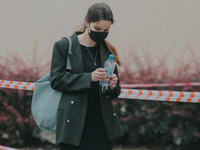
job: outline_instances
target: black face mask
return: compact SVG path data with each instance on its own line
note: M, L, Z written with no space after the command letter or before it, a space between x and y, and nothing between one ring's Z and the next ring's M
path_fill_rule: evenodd
M108 33L109 32L96 32L91 30L91 27L90 29L90 33L88 32L89 35L92 40L96 42L101 42L102 41L107 37Z

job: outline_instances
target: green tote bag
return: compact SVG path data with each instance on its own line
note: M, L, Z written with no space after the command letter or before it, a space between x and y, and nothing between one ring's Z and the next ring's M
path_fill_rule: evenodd
M50 72L48 73L37 81L36 80L35 85L32 99L31 110L33 117L37 125L40 129L52 132L56 132L57 117L57 113L58 107L62 93L51 88L50 81L49 82L50 76ZM72 43L70 38L69 37L65 37L68 39L69 43L68 54L73 54L72 53L71 50L71 47ZM71 70L72 69L71 66L69 59L69 55L67 57L67 64L66 68L67 70Z

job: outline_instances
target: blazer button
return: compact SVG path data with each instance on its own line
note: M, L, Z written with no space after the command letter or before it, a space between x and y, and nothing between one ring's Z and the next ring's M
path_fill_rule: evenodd
M107 99L109 99L109 96L106 96Z
M70 123L70 120L67 120L67 123Z
M71 104L74 104L74 101L71 101Z
M116 116L116 113L114 113L113 116Z

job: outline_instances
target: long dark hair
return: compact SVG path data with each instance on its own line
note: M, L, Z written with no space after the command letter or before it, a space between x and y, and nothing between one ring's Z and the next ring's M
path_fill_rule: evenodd
M114 21L113 16L113 14L110 8L107 4L103 3L96 3L90 7L89 8L85 18L89 23L92 22L97 22L101 20L111 21L113 25ZM104 41L105 45L108 49L114 56L114 59L118 64L120 67L122 63L121 62L119 59L117 51L115 47L107 41L105 39ZM84 32L85 32L86 28L86 26L87 25L83 24L80 30Z

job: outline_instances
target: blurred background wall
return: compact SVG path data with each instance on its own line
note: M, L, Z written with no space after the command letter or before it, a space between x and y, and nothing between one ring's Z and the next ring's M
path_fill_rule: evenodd
M167 55L170 55L170 62L176 59L176 57L181 57L182 52L186 53L186 56L190 56L190 52L188 48L192 49L198 59L200 55L200 29L199 31L200 23L199 17L200 11L200 1L198 0L151 0L105 0L101 1L91 0L50 0L46 1L36 0L0 0L0 55L6 55L7 51L16 51L21 53L25 53L31 57L34 45L34 41L37 46L38 58L43 52L48 52L44 59L50 59L54 42L65 36L70 36L74 31L79 29L79 25L83 23L88 7L97 2L105 2L110 6L113 12L116 23L111 28L110 33L107 39L118 48L119 53L123 58L124 49L129 49L128 45L132 45L134 41L138 41L152 53L158 55L162 52ZM168 52L168 51L173 44L174 44L172 51Z
M199 31L200 23L199 17L200 11L200 0L104 0L112 9L116 23L111 27L108 39L117 48L125 66L123 70L119 73L121 83L138 83L193 82L200 81L199 65L200 63L200 29ZM65 36L69 36L80 27L83 22L89 6L100 1L92 0L5 0L0 0L0 79L15 81L36 81L48 69L49 63L42 65L39 60L43 59L49 62L52 54L53 44ZM195 103L181 103L153 101L142 101L140 100L128 101L124 100L114 102L125 134L123 138L115 142L115 145L132 146L145 148L145 147L164 150L163 146L167 149L190 150L200 150L200 130L199 126L200 122L199 114L200 110L200 105ZM0 92L0 145L4 145L12 147L32 147L46 145L38 141L38 132L30 111L32 92L19 90L2 89L1 87ZM184 86L182 87L155 87L154 90L162 90L185 91L200 92L200 87ZM178 65L183 67L174 67L175 72L166 70L166 65L173 66ZM156 60L162 65L151 65ZM21 61L22 56L27 61ZM26 59L33 58L33 62ZM134 66L136 71L132 73ZM144 63L140 63L142 59ZM195 73L191 73L191 69Z

